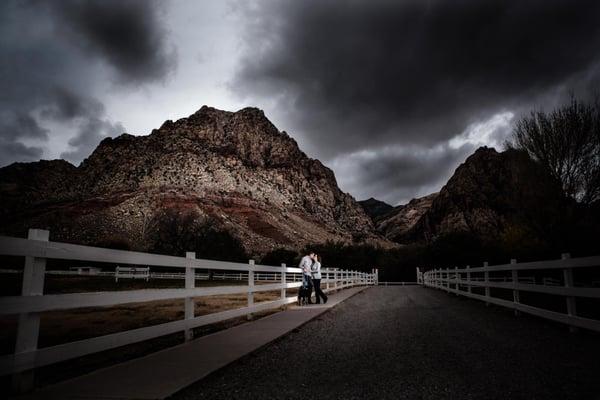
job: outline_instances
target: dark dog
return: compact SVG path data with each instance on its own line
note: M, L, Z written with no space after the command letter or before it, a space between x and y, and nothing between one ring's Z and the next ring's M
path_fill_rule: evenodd
M310 303L310 297L311 291L310 287L306 286L302 286L299 288L298 297L298 306L302 306L306 305Z

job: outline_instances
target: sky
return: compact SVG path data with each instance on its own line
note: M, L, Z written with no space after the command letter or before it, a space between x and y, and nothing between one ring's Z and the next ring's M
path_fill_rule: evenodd
M598 88L600 72L600 1L582 0L485 0L330 1L326 0L249 1L227 0L184 1L106 0L80 1L4 0L0 4L0 167L11 163L63 158L77 165L106 137L124 134L147 135L166 120L187 117L205 105L232 111L249 106L261 108L274 124L297 140L302 150L334 170L340 187L358 199L373 197L395 205L439 190L460 164L481 145L502 149L516 121L534 110L550 110L567 101L570 95L585 96Z

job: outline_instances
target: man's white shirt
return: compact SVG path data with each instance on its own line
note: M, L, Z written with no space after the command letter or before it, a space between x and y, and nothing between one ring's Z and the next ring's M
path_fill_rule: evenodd
M311 276L312 274L311 268L313 263L313 261L310 256L307 255L302 258L300 262L299 267L303 272L304 275L308 275Z

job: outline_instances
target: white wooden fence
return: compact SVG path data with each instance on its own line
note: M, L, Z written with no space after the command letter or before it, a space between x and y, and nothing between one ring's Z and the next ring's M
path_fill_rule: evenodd
M289 282L288 275L301 273L301 269L292 267L256 265L252 259L248 264L199 259L195 259L195 253L189 251L185 257L179 257L93 247L49 241L49 232L45 230L30 229L28 239L0 236L0 255L25 256L23 276L22 295L0 297L0 314L19 314L19 323L14 354L0 356L0 375L16 374L14 380L18 390L25 390L32 385L33 369L39 367L169 334L184 331L186 340L192 339L192 329L221 321L283 306L295 302L297 297L286 297L286 289L300 287L302 282ZM184 319L59 345L38 349L40 312L80 308L111 306L128 303L148 302L167 299L184 299L185 308ZM46 259L56 259L167 267L185 270L185 288L173 289L154 289L43 295ZM198 316L194 315L194 297L234 294L246 293L248 301L247 307ZM359 285L371 285L377 283L377 274L337 269L331 270L325 269L322 284L324 292ZM249 284L212 287L195 287L195 269L231 271L244 274ZM280 299L254 304L254 293L281 290ZM278 283L255 285L255 276L257 272L273 274L279 279Z
M117 266L115 269L115 282L118 282L119 279L143 279L148 282L150 275L150 267L125 267Z
M514 259L508 264L489 266L486 261L483 267L471 268L435 269L424 272L417 269L418 282L427 287L439 289L452 293L484 301L488 304L494 304L514 309L516 314L523 312L569 325L572 331L578 327L600 332L600 320L582 317L577 315L577 298L585 298L600 299L600 287L597 287L597 278L600 268L600 256L576 258L572 258L567 254L563 254L561 259L557 260L517 263ZM521 303L519 295L523 292L538 293L563 297L566 305L566 313L558 312ZM512 301L491 296L491 288L502 289L508 289L512 291ZM575 283L573 270L586 268L588 275L585 281ZM563 280L550 277L518 276L522 274L532 275L550 274L559 270ZM483 294L472 293L474 288L483 288ZM490 276L493 274L501 276Z
M403 286L418 285L419 283L420 282L410 281L383 281L378 283L379 286Z
M80 272L76 270L46 270L44 274L49 275L75 276L98 277L112 277L116 279L135 278L124 273L117 273L118 266L114 271L88 271ZM195 272L195 280L220 280L247 281L248 277L248 272L241 272L221 273ZM172 272L152 272L149 267L143 267L145 271L140 271L145 274L146 270L149 272L148 279L143 275L144 280L160 279L171 280L185 280L186 273ZM255 281L281 281L281 273L263 273L255 272L254 277ZM341 271L340 269L334 268L322 268L323 283L333 279L335 270ZM301 282L302 278L300 273L287 273L285 279L289 282ZM0 274L22 274L24 270L10 269L4 269L0 268ZM140 278L136 274L136 278Z

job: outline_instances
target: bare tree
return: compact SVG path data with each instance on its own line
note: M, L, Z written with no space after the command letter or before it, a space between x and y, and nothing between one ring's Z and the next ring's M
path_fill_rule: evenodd
M600 199L600 104L597 100L590 103L584 103L572 97L570 103L556 109L548 114L541 111L536 111L518 121L513 133L512 140L507 146L523 149L533 158L546 167L562 184L565 194L581 202L588 204Z

